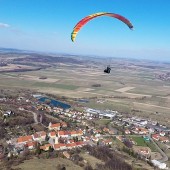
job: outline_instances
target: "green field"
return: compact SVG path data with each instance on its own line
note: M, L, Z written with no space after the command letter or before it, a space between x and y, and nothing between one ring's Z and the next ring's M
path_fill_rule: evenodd
M155 146L152 142L146 141L145 142L144 138L139 136L140 137L137 136L135 137L131 137L133 141L135 141L137 146L149 147L150 148L152 152L156 152L157 150L155 147Z
M34 84L33 83L33 87L37 87L42 88L40 87L45 88L43 87L48 88L56 88L70 90L74 90L78 88L78 86L70 85L62 84L48 83L40 82L38 82Z

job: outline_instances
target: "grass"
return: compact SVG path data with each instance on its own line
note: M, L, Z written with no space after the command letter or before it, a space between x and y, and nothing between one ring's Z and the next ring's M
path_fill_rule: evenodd
M103 110L107 109L116 110L122 112L130 112L130 108L131 106L129 104L125 103L110 101L104 102L103 104L99 103L97 103L94 101L90 101L89 103L85 104L84 105L91 108Z
M57 88L69 90L74 90L78 88L78 86L71 85L61 84L48 83L40 82L35 82L37 83L33 84L33 86L38 87L45 87L46 89L46 87L50 88L48 87L53 88Z
M40 159L34 158L34 159L23 161L25 162L16 167L19 168L21 168L23 170L56 170L58 165L61 164L61 165L64 164L67 170L72 170L74 169L79 170L83 170L83 168L80 168L82 167L76 165L71 161L67 159L60 158L48 159Z
M100 160L86 153L83 153L79 155L82 156L92 167L93 168L97 167L96 166L96 164L100 164L104 163Z
M143 138L144 137L139 137L141 136L137 137L130 137L136 142L137 146L142 146L147 147L147 145Z
M144 138L139 136L140 137L130 137L136 142L137 146L149 147L150 148L152 152L156 152L157 150L155 146L152 142L148 141L145 141Z
M108 119L102 119L100 120L95 121L96 124L101 125L106 125L112 121Z

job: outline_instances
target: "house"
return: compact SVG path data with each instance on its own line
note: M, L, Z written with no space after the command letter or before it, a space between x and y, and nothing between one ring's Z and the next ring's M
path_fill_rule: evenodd
M66 138L70 136L71 135L69 131L58 131L58 137Z
M48 128L50 130L60 130L61 125L59 124L61 123L57 123L53 124L50 122Z
M36 141L45 141L46 136L46 132L44 131L39 131L41 132L36 132L36 133L32 135L33 140Z
M22 136L17 139L17 143L20 144L26 144L28 142L34 141L33 140L31 135L28 136Z
M65 145L67 146L66 147L69 149L75 148L77 146L76 143L69 143Z
M154 128L150 128L148 129L150 133L154 133L155 131L155 129Z
M131 134L130 130L126 129L125 132L125 134L128 134L126 135Z
M74 142L76 143L76 146L81 147L85 144L84 143L83 141Z
M95 132L94 133L100 134L101 132L102 134L102 131L98 129L93 131Z
M87 141L86 142L90 141L90 138L86 136L87 137L82 137L83 141Z
M97 142L100 140L96 137L92 137L92 141Z
M109 133L109 129L105 127L103 129L104 132Z
M67 148L66 144L58 143L60 144L54 144L53 146L54 150L62 150L67 149Z
M60 123L61 127L67 127L67 123L66 122L62 122Z
M154 140L159 141L160 135L158 134L153 134L152 137Z
M145 134L149 133L148 129L144 128L139 128L139 134Z
M68 139L68 143L74 143L74 140L70 139L69 141Z
M83 135L83 131L81 130L77 130L76 132L77 136L82 136Z
M117 130L110 130L109 133L110 134L112 135L117 134Z
M10 111L6 111L3 115L3 117L10 117L10 116L15 114L13 111L9 110Z
M142 148L138 150L138 154L139 154L147 158L150 156L150 153L148 149L146 148Z
M40 146L40 148L41 150L48 151L51 146L52 148L52 145L50 144L44 144L46 145Z
M165 136L165 131L164 133L163 131L159 133L161 137L162 136Z
M106 139L105 141L104 139L102 143L105 145L111 145L112 143L113 142L109 139Z
M51 138L56 138L56 132L54 131L50 132L49 132L48 136Z
M169 141L168 137L162 136L159 138L160 141L164 143L168 143Z
M37 144L37 142L35 141L31 141L33 142L27 142L26 146L27 146L29 150L35 149L35 148Z
M75 131L71 131L70 134L72 137L76 137L77 136L77 132Z

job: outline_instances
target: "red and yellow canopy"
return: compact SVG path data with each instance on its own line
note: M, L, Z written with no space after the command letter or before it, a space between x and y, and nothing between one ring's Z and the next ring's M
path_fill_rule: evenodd
M77 35L77 34L82 27L88 22L93 19L100 16L107 16L111 17L116 18L123 22L131 29L133 29L133 26L129 20L122 16L118 14L103 12L99 12L101 13L90 14L92 15L87 16L78 22L74 28L72 33L71 34L71 40L74 42Z

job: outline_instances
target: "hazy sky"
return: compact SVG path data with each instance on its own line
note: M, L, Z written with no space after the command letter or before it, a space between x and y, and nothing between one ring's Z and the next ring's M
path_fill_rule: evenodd
M14 48L36 50L43 51L62 52L87 55L88 54L104 56L123 57L129 57L155 59L170 60L170 0L0 0L0 46ZM130 20L134 26L135 30L131 31L126 25L116 19L113 19L109 17L100 17L91 21L82 28L77 36L75 43L71 42L71 33L74 26L79 20L88 15L97 12L110 12L119 14L124 16Z

